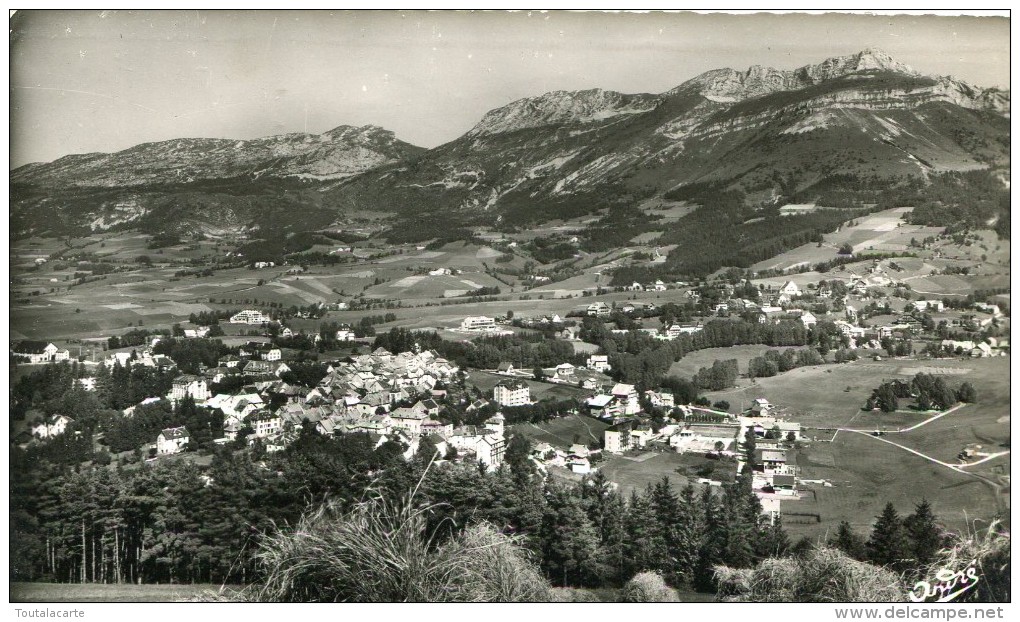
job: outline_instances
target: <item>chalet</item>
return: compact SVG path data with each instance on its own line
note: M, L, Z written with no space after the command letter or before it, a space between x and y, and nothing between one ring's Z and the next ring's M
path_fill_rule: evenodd
M182 426L180 427L168 428L161 431L156 440L156 449L158 455L168 455L181 453L190 441L190 436L186 428Z
M804 328L809 329L813 327L817 324L817 318L809 311L805 311L800 314L799 319L802 324Z
M587 305L586 312L588 316L601 317L610 315L611 309L607 303L600 301Z
M985 342L981 342L976 344L974 348L970 350L970 356L978 358L988 357L992 356L993 353L991 345Z
M774 407L766 398L755 398L753 401L750 409L753 416L768 416L772 411Z
M44 439L52 438L61 435L65 433L68 425L74 422L74 420L64 415L56 415L47 419L32 427L32 435L37 438Z
M648 390L643 393L653 406L664 408L670 408L674 407L674 397L672 393L664 392L657 392L650 390Z
M235 368L243 361L238 356L230 354L220 358L218 362L220 366L230 368Z
M602 373L609 371L611 367L608 361L608 355L593 355L588 358L586 364L587 368Z
M504 375L514 375L515 368L511 362L501 362L497 368L497 373Z
M341 329L336 332L335 336L335 340L339 342L347 342L354 341L356 338L354 331L349 329Z
M792 298L801 295L802 291L793 281L787 281L779 290L780 295L784 294Z
M604 432L604 443L605 451L610 453L619 454L624 452L631 448L631 422L622 422L607 428Z
M612 389L611 394L623 404L623 412L628 415L640 412L641 408L638 393L634 385L621 383L617 383Z
M586 400L586 404L590 416L609 421L623 414L623 404L613 396L604 394L594 396Z
M652 287L653 291L666 291L667 287L665 283L661 280L656 280Z
M473 402L467 406L465 410L468 412L473 412L481 409L489 405L488 400L482 399L478 399Z
M635 305L628 303L619 308L621 312L628 314L633 313L637 308Z
M530 404L530 388L526 383L519 381L500 381L494 388L494 401L503 406L518 406Z
M22 341L14 348L13 353L15 357L25 359L32 363L44 363L56 360L58 349L54 344L42 341Z
M558 333L559 338L565 340L574 341L579 340L580 327L575 326L568 326Z

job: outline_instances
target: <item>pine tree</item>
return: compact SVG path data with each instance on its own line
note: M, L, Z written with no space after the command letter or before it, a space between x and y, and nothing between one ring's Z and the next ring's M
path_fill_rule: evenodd
M944 544L944 538L928 500L924 499L916 505L914 513L904 519L903 523L910 540L910 549L916 564L923 566L932 562Z
M598 552L599 539L581 504L580 498L569 489L553 484L547 491L548 504L543 519L540 537L542 544L542 559L544 569L553 582L565 586L580 586L592 584L595 578L594 567Z
M869 561L878 565L901 569L905 560L910 554L908 538L902 522L891 501L885 507L873 527L872 533L867 545Z
M723 515L723 511L720 501L712 491L711 486L704 486L700 501L700 511L703 527L694 569L693 586L700 592L715 592L717 587L715 579L714 566L720 563L727 545L727 531Z
M850 524L846 521L841 521L837 529L836 534L829 539L828 544L840 550L854 559L862 561L866 560L868 555L866 542L860 535L855 532Z

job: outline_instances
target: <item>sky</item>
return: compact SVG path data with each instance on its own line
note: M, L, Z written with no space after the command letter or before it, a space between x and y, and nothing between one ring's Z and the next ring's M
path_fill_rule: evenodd
M1002 17L662 13L403 11L20 11L10 21L11 168L75 153L120 151L140 143L186 137L245 139L291 132L322 133L340 125L376 125L394 131L401 140L431 148L464 134L488 111L518 99L556 90L607 89L630 93L666 91L707 70L728 67L743 70L756 63L786 70L875 46L923 73L953 76L979 86L1010 87L1009 19Z

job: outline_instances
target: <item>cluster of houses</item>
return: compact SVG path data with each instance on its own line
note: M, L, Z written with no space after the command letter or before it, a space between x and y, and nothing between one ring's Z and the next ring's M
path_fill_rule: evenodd
M407 458L415 453L422 438L428 437L445 457L452 450L460 457L470 457L492 468L500 466L505 451L504 418L498 413L479 426L454 427L437 420L440 408L437 399L446 392L436 387L452 379L460 369L433 351L393 354L381 348L373 352L331 364L321 382L314 388L295 386L278 379L265 379L245 385L238 393L211 395L205 377L184 374L175 379L169 398L173 401L189 395L201 406L220 410L225 415L222 442L234 441L247 428L249 444L259 440L268 451L280 451L293 441L303 424L312 424L317 432L331 436L338 433L365 432L377 447L391 439L405 444ZM187 446L189 435L184 427L164 429L154 446L158 455L177 454ZM512 388L503 401L515 404L521 399L516 389ZM283 404L275 410L268 408L273 401ZM223 360L224 365L237 361Z

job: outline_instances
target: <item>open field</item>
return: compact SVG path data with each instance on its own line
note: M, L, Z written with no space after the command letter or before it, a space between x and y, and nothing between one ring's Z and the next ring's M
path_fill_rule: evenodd
M628 499L632 491L642 492L649 484L656 484L666 475L674 488L678 490L686 486L689 480L676 472L676 469L684 465L685 461L683 456L668 450L662 451L647 451L637 450L625 456L609 456L599 467L609 480L619 485L619 492Z
M230 593L240 590L241 586L223 586L211 584L161 584L157 585L115 584L70 584L48 583L27 583L11 582L10 587L10 602L65 602L69 603L82 602L135 602L142 603L198 601L204 595L220 593L221 589Z
M701 367L711 367L716 360L722 360L737 359L739 372L742 375L747 373L749 360L762 355L769 349L777 349L784 350L788 348L775 348L764 345L739 345L726 348L709 348L690 353L670 367L668 375L689 379L695 375Z
M908 207L897 207L872 214L853 220L858 224L851 226L845 224L835 232L823 235L822 246L812 243L803 245L753 265L751 269L755 271L767 269L785 269L806 264L813 264L834 259L839 248L846 243L851 244L857 252L870 251L883 252L906 251L912 237L918 240L941 233L943 229L906 224L902 218L914 208Z
M553 419L539 424L521 424L512 426L515 433L519 433L537 442L545 442L561 449L567 449L573 444L578 443L586 445L594 441L601 441L604 430L609 427L606 423L593 418L581 415L572 415L565 417Z
M502 380L512 379L521 380L527 384L531 391L532 400L540 400L551 399L555 400L582 397L591 393L571 385L542 382L529 379L512 377L480 371L473 370L467 373L468 378L467 383L476 387L491 398L492 390L495 385Z
M909 359L886 359L879 361L864 359L844 364L803 367L768 378L761 378L737 388L706 394L712 400L726 399L732 403L747 402L757 397L765 397L778 406L786 416L809 427L854 427L867 428L882 427L881 414L864 412L860 410L869 395L882 381L895 379L908 380L919 371L947 374L948 383L953 387L966 380L972 382L977 389L980 402L983 395L1008 394L1009 356L983 359L937 359L920 361ZM922 421L927 415L918 413L913 423ZM1008 415L1008 408L1003 404L1001 415Z
M814 485L800 487L814 492L815 499L783 502L782 513L817 513L822 521L808 524L784 519L784 526L792 537L806 536L813 538L834 533L839 521L846 520L861 534L869 534L873 521L887 502L892 502L901 516L911 513L918 502L928 499L941 520L951 529L963 530L970 519L981 518L986 520L995 513L997 505L1008 505L1008 496L997 498L992 488L979 480L934 463L866 435L842 432L833 443L811 443L798 454L802 478L827 480L833 483L833 488Z

